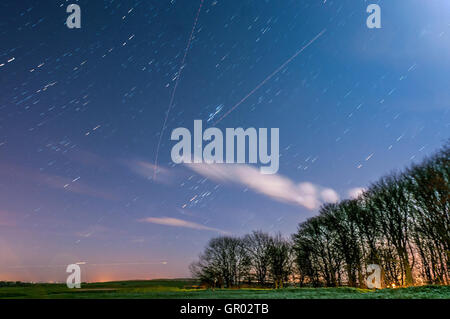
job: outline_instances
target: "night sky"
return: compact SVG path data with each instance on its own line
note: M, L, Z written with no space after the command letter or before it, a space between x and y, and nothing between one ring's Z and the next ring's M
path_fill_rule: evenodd
M45 281L65 281L67 264L82 263L82 281L96 281L190 276L188 268L211 237L227 234L239 236L257 229L289 236L303 220L316 214L321 203L352 197L381 176L417 162L440 147L450 135L450 2L446 0L361 1L349 0L253 0L233 1L201 0L139 0L51 1L1 0L0 13L0 280ZM171 131L178 127L193 128L194 119L202 120L209 127L245 98L242 102L217 124L217 128L280 128L280 167L277 175L261 175L254 165L174 164L171 159ZM381 6L382 29L368 29L366 7L375 2ZM71 3L80 4L82 29L68 29L66 7Z

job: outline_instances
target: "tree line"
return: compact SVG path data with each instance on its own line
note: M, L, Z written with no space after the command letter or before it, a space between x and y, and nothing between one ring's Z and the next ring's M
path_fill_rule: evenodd
M399 172L392 173L371 184L358 198L322 205L317 215L299 224L297 232L287 239L280 234L273 236L260 230L241 237L222 236L210 240L204 251L190 267L193 276L211 287L231 287L247 284L280 288L287 284L330 287L345 285L355 287L366 287L367 265L376 264L381 267L384 286L407 286L417 284L450 284L450 142L432 156Z

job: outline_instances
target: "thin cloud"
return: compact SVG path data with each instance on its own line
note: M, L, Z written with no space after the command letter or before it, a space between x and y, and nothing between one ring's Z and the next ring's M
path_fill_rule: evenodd
M215 228L210 227L200 224L179 219L175 218L165 217L150 217L139 220L141 222L156 224L174 227L190 228L191 229L204 230L216 232L223 234L227 234L228 232Z
M109 200L118 200L117 196L114 194L95 187L93 187L87 184L83 183L80 177L73 178L73 179L40 172L38 170L11 164L6 164L0 163L0 176L3 178L7 178L15 181L19 180L27 184L31 184L38 187L45 186L50 188L77 194Z
M348 191L348 195L351 199L355 199L362 195L365 191L365 188L359 187L355 188L353 188Z
M173 178L173 174L167 169L160 166L156 167L155 165L151 163L146 161L136 160L132 160L128 161L124 161L123 163L136 174L144 179L153 180L156 182L164 184L169 184ZM154 173L156 169L156 175Z
M309 182L296 183L286 177L277 174L269 175L260 174L259 170L249 165L231 164L186 164L187 167L201 175L216 181L226 183L243 185L258 193L263 194L278 201L299 205L311 210L317 209L323 202L335 202L339 200L338 194L333 190L329 188L324 188Z
M100 225L92 225L94 226L90 226L86 229L82 231L77 232L75 235L78 237L88 239L86 238L97 236L100 234L102 234L110 231L110 229L104 226Z
M85 166L89 166L96 167L103 170L106 168L110 168L110 162L105 159L102 157L94 153L84 150L77 148L76 151L75 151L64 153L65 156L71 160L77 163L81 164Z
M331 203L335 203L339 201L339 195L333 189L327 188L321 191L321 198L326 202Z

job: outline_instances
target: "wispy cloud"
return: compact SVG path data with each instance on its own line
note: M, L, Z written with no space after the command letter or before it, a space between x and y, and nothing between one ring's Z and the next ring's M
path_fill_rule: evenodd
M353 188L348 191L348 196L353 199L355 199L362 195L362 193L367 189L360 187L356 187L358 188Z
M136 174L143 178L150 180L154 180L156 182L166 184L170 184L173 178L173 174L167 169L160 166L157 167L153 164L149 162L140 160L129 160L121 162L124 164ZM154 174L156 168L157 174Z
M339 201L339 196L337 193L337 192L330 188L326 188L322 190L320 194L321 198L326 202L331 203L335 203Z
M277 174L271 175L266 175L260 174L259 170L249 165L231 164L185 164L192 170L201 175L216 181L226 183L243 185L255 191L278 201L299 205L311 210L318 208L324 202L335 202L339 200L339 195L332 189L319 186L309 182L296 183L286 177Z
M104 158L96 154L89 151L83 150L77 147L76 151L75 151L64 153L64 155L72 161L86 166L96 167L103 170L110 167L111 163Z
M204 225L175 218L165 217L150 217L139 220L141 222L156 224L174 227L192 228L190 229L204 230L216 232L223 234L228 234L228 232L215 228L209 227Z
M117 200L117 196L114 194L92 186L82 182L81 177L71 178L63 177L46 173L43 173L38 170L11 164L6 164L0 163L0 176L3 178L7 178L16 181L20 180L21 182L38 187L43 186L68 192L99 198L110 200Z
M91 226L90 226L86 229L82 231L77 232L76 235L78 237L87 239L86 238L92 237L95 235L96 235L110 231L110 229L104 226L100 225L93 225Z

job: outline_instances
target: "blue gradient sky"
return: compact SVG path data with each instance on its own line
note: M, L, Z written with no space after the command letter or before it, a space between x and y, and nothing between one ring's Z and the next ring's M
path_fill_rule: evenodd
M378 1L382 11L382 30L366 28L366 7L372 1L243 1L205 0L181 76L162 142L159 157L160 170L155 181L152 177L158 140L175 82L200 1L77 1L82 10L82 30L70 30L65 26L67 1L22 1L2 0L0 7L0 280L64 281L66 264L82 262L84 281L189 276L188 267L211 237L224 233L240 235L255 229L289 235L295 231L298 223L317 213L317 207L308 207L295 201L298 193L310 192L318 201L324 201L321 191L347 199L353 189L365 187L384 174L418 161L441 146L449 136L450 66L450 3L445 0ZM217 127L280 127L280 169L277 176L257 176L251 167L214 167L174 165L170 157L170 132L178 126L192 128L194 119L206 120L222 104L221 116L325 28L325 33L221 122ZM221 172L230 178L213 177Z

